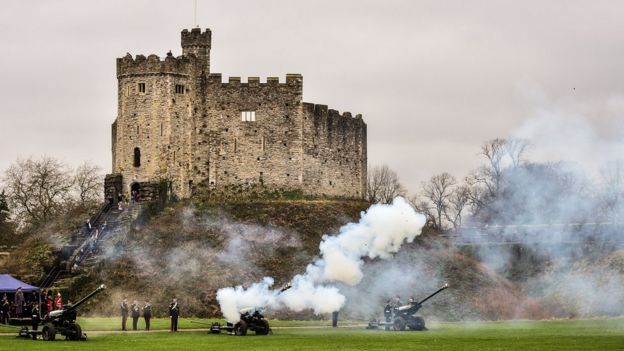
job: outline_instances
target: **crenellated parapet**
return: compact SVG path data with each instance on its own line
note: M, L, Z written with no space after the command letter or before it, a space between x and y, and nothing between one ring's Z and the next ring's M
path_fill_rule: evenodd
M308 103L303 102L303 111L305 116L312 121L313 132L316 137L323 137L330 143L344 143L354 139L358 139L365 133L366 125L363 120L361 114L356 114L354 117L351 112L343 112L342 114L337 110L333 109L329 109L327 105Z
M210 73L207 80L209 85L214 87L219 86L223 88L256 87L280 87L285 88L289 87L297 89L302 89L303 85L303 76L300 74L287 74L284 82L280 82L280 77L267 77L265 82L261 82L259 77L248 77L246 82L242 82L240 77L228 77L228 81L224 81L221 73Z
M175 57L170 53L163 59L154 54L148 56L138 55L134 58L129 54L121 58L117 58L117 77L122 78L126 76L141 75L166 74L181 75L188 75L192 74L196 66L196 59L193 55L185 56L184 55Z

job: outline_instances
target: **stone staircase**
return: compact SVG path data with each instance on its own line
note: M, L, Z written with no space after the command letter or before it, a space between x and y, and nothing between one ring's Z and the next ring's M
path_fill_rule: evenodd
M106 204L91 219L92 227L94 229L90 232L85 228L80 229L74 236L74 242L69 245L74 251L69 258L58 266L53 267L44 279L40 282L40 287L55 290L65 290L71 286L74 279L96 267L96 265L107 258L107 254L106 249L109 243L114 241L125 235L139 215L141 210L141 204L135 204L125 207L120 211L117 206ZM95 237L96 228L99 230L99 234Z

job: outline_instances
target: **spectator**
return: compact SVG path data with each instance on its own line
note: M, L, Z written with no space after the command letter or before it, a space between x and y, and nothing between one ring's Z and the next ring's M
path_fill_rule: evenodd
M0 322L3 324L8 324L9 318L10 304L7 296L6 293L3 296L2 300L0 303L0 310L1 316L0 314L1 319Z
M16 317L21 317L23 310L25 300L21 287L18 287L14 297L14 301L15 311Z

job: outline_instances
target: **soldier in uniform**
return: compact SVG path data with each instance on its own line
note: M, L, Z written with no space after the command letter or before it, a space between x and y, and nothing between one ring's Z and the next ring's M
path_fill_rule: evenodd
M150 329L150 322L152 314L152 307L150 302L147 298L144 306L143 309L143 316L145 320L146 330L149 331Z
M169 306L169 313L171 320L171 332L177 332L178 319L179 315L179 307L176 296L175 296Z
M384 307L384 315L386 324L385 325L385 329L388 330L390 329L390 323L392 323L392 319L393 307L391 299L388 299L385 306Z
M138 320L140 316L140 308L137 300L134 300L132 305L130 307L131 311L131 315L133 322L132 321L133 329L134 331L138 330L137 323L138 325Z
M126 331L126 323L127 321L129 308L128 307L127 300L128 299L124 298L120 305L122 318L122 331Z
M58 310L62 309L63 305L61 293L59 290L57 293L57 295L54 300L54 306L56 310Z
M40 316L40 312L38 303L34 303L31 313L31 322L32 330L36 331L38 328L40 321L41 321Z

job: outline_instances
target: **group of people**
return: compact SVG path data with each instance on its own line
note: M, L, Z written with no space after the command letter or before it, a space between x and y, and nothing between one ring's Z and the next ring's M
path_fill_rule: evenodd
M42 297L41 302L38 297L37 293L27 294L24 293L21 287L18 287L11 300L5 292L2 297L0 304L0 323L5 324L9 324L10 318L20 318L37 316L46 314L50 311L63 308L63 301L60 291L54 297L52 290L47 291L42 291L41 295Z
M124 298L120 305L122 320L122 331L126 331L127 320L129 316L132 318L132 330L138 330L138 321L142 314L145 321L145 330L149 331L150 330L152 314L152 306L149 299L146 299L142 308L136 299L132 304L128 305L127 298ZM169 314L171 321L171 331L176 332L178 328L177 327L180 307L179 307L176 296L174 297L169 305Z
M389 299L386 301L386 305L384 307L384 315L386 322L390 322L392 320L392 316L394 309L395 309L404 305L404 304L399 295L398 295L393 299ZM410 305L416 302L413 296L410 296L408 303Z
M72 270L76 269L80 265L87 255L95 250L98 240L101 234L106 230L107 226L107 222L105 220L99 228L92 225L90 219L85 220L85 230L87 234L87 238L84 243L80 248L71 265Z
M127 196L121 193L122 192L118 193L117 198L117 203L118 209L119 211L123 211L127 204L134 204L140 202L140 192L136 190L132 190L130 198L130 202L128 202L127 197ZM113 197L109 197L108 200L111 206L115 203Z

